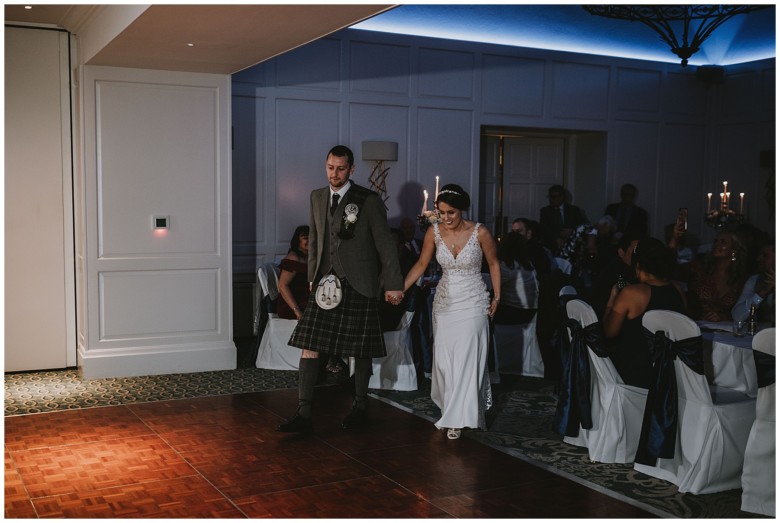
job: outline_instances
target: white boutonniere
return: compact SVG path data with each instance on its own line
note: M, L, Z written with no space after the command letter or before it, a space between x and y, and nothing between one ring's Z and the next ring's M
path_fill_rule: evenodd
M343 239L348 239L354 236L352 229L358 220L359 208L355 203L348 203L345 208L342 220L342 226L338 236Z

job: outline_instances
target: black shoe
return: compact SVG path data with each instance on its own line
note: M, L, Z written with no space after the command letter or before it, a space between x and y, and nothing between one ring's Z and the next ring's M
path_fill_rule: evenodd
M341 426L342 429L352 429L366 426L369 424L369 420L366 409L360 409L354 406L353 407L349 414L343 419Z
M276 426L275 430L279 432L296 433L308 433L313 431L312 419L303 417L297 412L285 422Z

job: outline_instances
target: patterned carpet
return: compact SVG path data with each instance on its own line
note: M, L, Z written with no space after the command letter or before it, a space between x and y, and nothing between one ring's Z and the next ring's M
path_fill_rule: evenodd
M636 473L631 466L590 463L585 450L566 444L550 429L556 402L551 383L542 379L528 378L505 378L501 385L494 386L494 406L488 413L488 431L464 431L464 437L468 437L635 505L661 517L708 518L752 518L758 516L740 511L741 490L705 495L678 494L672 484ZM243 368L238 370L125 378L82 380L75 369L57 371L5 374L5 416L11 416L63 410L291 388L297 387L297 372ZM426 382L415 392L372 391L372 396L434 422L440 412L430 399L430 381Z

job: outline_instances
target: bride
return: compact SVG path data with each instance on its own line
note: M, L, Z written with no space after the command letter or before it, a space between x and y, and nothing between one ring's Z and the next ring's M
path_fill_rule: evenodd
M427 230L419 259L406 276L403 289L408 290L424 272L434 254L444 273L437 286L433 302L433 360L431 398L440 409L442 416L434 425L444 431L449 439L459 439L463 427L485 429L485 412L492 402L487 366L489 339L488 316L495 314L500 298L500 271L495 242L489 230L480 224L463 218L463 212L470 207L470 197L459 185L448 184L438 193L435 203L441 220ZM481 273L483 253L487 261L493 288L499 293L491 300Z

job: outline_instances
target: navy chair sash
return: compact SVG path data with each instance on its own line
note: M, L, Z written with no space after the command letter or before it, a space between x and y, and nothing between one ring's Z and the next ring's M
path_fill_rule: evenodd
M563 345L562 364L562 380L555 417L553 424L553 430L561 436L577 437L580 427L587 430L591 429L593 425L591 414L591 400L590 393L591 385L588 346L603 358L606 354L601 325L598 321L583 328L579 321L566 318L564 325L571 330L571 341L567 347Z
M693 371L700 375L704 375L704 366L701 336L675 341L670 340L662 330L652 334L649 330L644 329L645 336L651 355L654 376L648 394L635 462L646 465L655 466L658 458L674 458L678 418L678 393L674 360L678 358Z
M753 352L757 375L757 382L758 388L764 387L775 383L775 356L758 351L753 351Z

